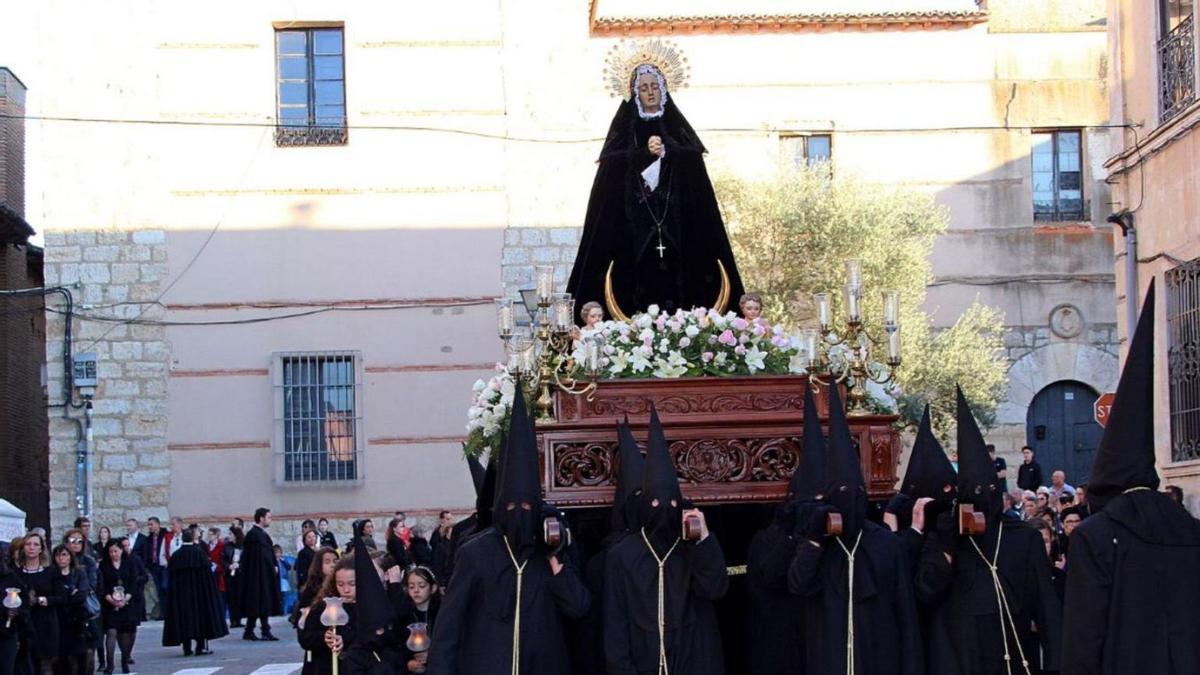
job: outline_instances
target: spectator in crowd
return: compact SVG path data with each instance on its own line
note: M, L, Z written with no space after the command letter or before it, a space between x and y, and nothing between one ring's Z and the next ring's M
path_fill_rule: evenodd
M89 549L92 548L91 529L91 520L86 516L80 516L75 519L73 525L74 529L80 530L83 534L86 544Z
M274 545L274 553L278 570L281 596L281 614L289 614L296 599L297 592L294 583L293 569L295 559L289 556L285 556L283 549L280 545Z
M279 615L282 611L282 603L278 563L274 551L274 544L267 531L271 524L271 513L269 509L262 507L255 511L253 524L245 536L239 572L242 576L241 603L246 622L242 639L250 641L274 641L278 639L272 634L269 623L269 617ZM254 630L256 620L261 624L261 637L255 637Z
M304 548L304 537L307 532L316 530L316 523L311 519L305 519L301 524L301 530L296 539L295 550L298 552Z
M1051 494L1049 488L1045 486L1042 486L1036 489L1037 506L1038 511L1050 508L1050 500Z
M1075 490L1072 486L1066 483L1065 471L1058 470L1053 472L1049 491L1051 496L1051 501L1057 504L1064 493L1070 494L1073 498Z
M225 568L223 560L224 556L225 541L221 536L219 527L210 527L207 532L207 552L211 564L210 568L217 591L220 613L223 620L228 610L226 599Z
M86 547L86 541L81 530L71 529L64 533L63 544L72 555L74 559L74 565L80 568L87 577L88 589L94 592L99 583L98 576L98 558L92 556L93 550ZM103 633L98 616L93 616L84 635L91 638L92 644L86 659L92 672L95 668L96 655L100 654L100 666L104 667L103 656ZM101 533L108 528L101 527Z
M354 533L362 533L356 536L352 536L346 543L346 555L349 555L359 548L364 547L370 550L375 550L377 547L374 537L374 527L372 519L358 519L353 522L352 529Z
M100 526L97 531L97 539L95 543L91 545L88 555L94 558L99 558L106 547L108 542L112 537L110 528L106 526Z
M317 522L317 531L320 536L319 545L337 550L338 546L336 538L333 533L329 530L329 524L327 518L320 518Z
M1044 484L1044 480L1041 466L1035 459L1034 449L1027 445L1022 448L1022 455L1023 459L1022 463L1018 469L1018 485L1022 490L1035 491Z
M119 645L121 655L121 673L129 673L135 636L141 620L142 610L138 605L142 595L133 591L140 584L144 585L146 580L138 577L139 567L128 560L122 540L112 540L106 551L108 555L99 567L100 595L102 611L102 624L106 634L105 673L112 674L114 667L115 652Z
M1006 460L1002 457L998 457L996 453L996 448L994 444L987 444L986 447L989 457L994 464L998 481L1001 489L1007 492L1007 465Z
M450 538L454 523L454 518L452 512L444 510L438 513L438 525L429 538L432 560L430 566L435 574L440 578L440 574L444 571L450 543Z
M93 648L94 642L90 638L89 615L87 606L94 590L86 572L77 562L75 555L65 544L54 547L51 556L53 575L61 601L56 607L59 630L59 638L56 655L55 672L67 675L95 672ZM71 537L77 542L77 547L82 548L83 537L80 530L73 528Z
M1059 605L1063 602L1065 596L1066 578L1066 557L1061 551L1057 541L1057 536L1053 528L1042 519L1031 520L1031 526L1041 534L1047 558L1050 563L1051 580Z
M169 600L163 627L162 645L167 647L182 646L184 656L212 654L208 641L228 635L228 630L221 611L216 585L211 571L212 563L207 551L196 541L196 529L189 527L179 533L180 544L168 564L171 580L168 588Z
M1029 521L1035 519L1038 508L1038 497L1036 493L1030 490L1024 490L1022 493L1022 520Z
M1004 494L1004 507L1003 516L1008 519L1018 521L1023 520L1022 509L1022 493L1019 491L1006 491Z
M225 571L225 583L226 587L225 600L229 615L231 628L243 628L242 593L244 574L241 573L241 562L243 556L244 534L241 528L235 524L229 528L229 537L225 542L222 553L222 565Z
M1061 519L1063 534L1069 537L1082 520L1082 517L1077 506L1062 510Z
M64 601L61 584L57 582L55 572L50 566L49 551L46 546L44 536L32 530L23 539L16 555L16 560L25 602L29 609L29 623L33 639L23 640L18 662L32 664L32 672L42 675L50 675L59 646L60 632L57 607Z
M1178 485L1166 485L1163 491L1167 494L1178 504L1185 507L1183 490Z
M146 539L146 535L141 533L139 522L133 518L128 518L125 522L126 530L125 537L130 547L145 565L145 559L142 555L141 550L147 545L143 543ZM106 547L97 552L96 559L103 560L105 556Z
M305 532L303 536L302 545L296 557L294 569L296 574L296 587L297 591L305 585L308 572L319 546L319 535L314 527L314 528Z
M152 583L146 590L147 602L147 615L153 619L161 619L161 604L158 599L165 597L167 583L165 561L162 557L164 533L161 528L161 521L156 516L148 518L147 525L148 531L145 546L140 553L143 564Z
M417 565L428 566L432 564L432 554L428 542L416 532L404 525L405 520L401 517L394 517L389 523L387 535L387 551L401 568L406 571Z
M311 606L317 599L322 586L332 573L338 561L338 555L336 550L328 547L320 547L315 551L305 576L305 582L299 589L298 600L292 611L289 621L297 630L303 624L308 611Z

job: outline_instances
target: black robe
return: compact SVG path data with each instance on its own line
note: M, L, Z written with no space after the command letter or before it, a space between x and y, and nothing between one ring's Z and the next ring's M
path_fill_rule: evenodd
M338 628L337 633L343 638L343 648L339 662L339 675L372 675L389 667L399 673L398 654L394 646L398 636L393 627L365 642L360 642L357 638L356 624L357 606L353 603L343 605L349 620L346 625ZM314 604L298 634L298 642L306 652L304 665L302 671L306 675L324 675L332 673L332 655L324 640L328 628L321 623L320 618L326 607L325 601L321 600Z
M911 573L903 550L893 533L878 524L867 522L862 525L860 542L855 553L854 601L855 675L920 675L924 673ZM807 673L847 673L847 642L849 571L847 555L836 541L829 539L818 546L806 540L798 544L788 572L788 590L804 598L804 640Z
M1186 675L1200 674L1200 524L1167 495L1143 489L1116 497L1100 512L1085 520L1071 534L1064 619L1062 675L1123 675L1127 674Z
M99 596L101 607L102 626L106 630L114 629L121 633L134 633L145 615L143 589L148 579L145 569L139 562L126 555L118 568L114 567L109 559L99 565ZM128 597L127 604L118 610L105 599L117 586L121 586Z
M276 559L273 548L273 542L266 530L258 526L252 526L245 534L243 548L238 575L242 577L240 585L240 602L241 614L249 620L279 615L282 611L281 588Z
M655 303L667 311L712 306L720 293L721 281L717 264L720 259L730 279L731 292L727 309L735 309L743 288L703 158L705 147L671 99L660 118L644 120L638 116L635 102L622 102L613 120L601 154L586 213L581 242L566 290L576 298L577 308L589 301L604 301L605 276L611 263L614 295L621 309L629 316ZM645 187L641 172L658 158L646 148L652 135L660 136L666 148L657 189ZM662 244L666 247L660 258L656 220L662 220Z
M60 591L63 601L58 607L58 619L60 639L59 644L59 657L77 657L83 655L90 646L89 619L86 604L87 597L94 591L85 570L81 567L76 567L65 576L57 569L54 578L61 587Z
M804 600L788 591L788 570L796 548L796 542L786 527L779 523L773 523L753 536L748 553L747 583L749 594L747 630L748 651L750 656L750 673L757 675L801 675L805 672L804 653Z
M448 588L453 574L456 555L459 548L471 535L475 534L478 528L478 516L474 512L472 515L455 524L452 528L442 575L438 577L440 586L444 591Z
M30 632L29 637L22 646L22 652L27 654L31 659L38 660L52 659L57 655L60 641L60 628L58 618L58 606L66 601L62 586L55 578L57 571L48 567L36 572L28 572L21 568L17 573L20 581L23 603L28 607ZM32 595L48 600L46 606L31 602Z
M514 612L516 599L516 572L501 535L495 527L490 527L461 544L456 555L454 582L443 599L434 632L427 670L427 675L508 675L512 672ZM522 577L520 651L520 670L523 675L565 675L570 671L563 622L564 617L580 617L586 613L590 596L570 562L556 575L552 574L549 563L542 554L536 553L528 561Z
M1006 675L999 607L991 575L985 562L966 538L956 536L948 543L935 532L929 532L916 577L917 598L932 607L927 659L929 675ZM1057 670L1060 659L1062 624L1061 606L1052 585L1050 564L1041 534L1023 523L1001 521L1002 534L997 567L1025 656L1033 673ZM987 535L975 538L980 548L989 558L994 554L997 528L992 526ZM1013 673L1022 672L1017 644L1006 624ZM953 556L953 564L945 559L947 551ZM1042 661L1039 669L1039 643L1042 651Z
M703 541L695 543L681 541L667 560L664 573L665 642L669 673L676 675L723 675L724 667L721 638L713 602L723 597L728 587L728 578L723 550L712 533ZM605 571L604 622L605 655L610 675L638 675L657 672L659 663L658 596L658 566L640 531L625 537L608 552Z
M178 646L186 641L217 639L228 634L211 568L211 561L207 553L198 545L185 543L171 556L168 566L170 582L167 589L167 610L164 616L162 646Z

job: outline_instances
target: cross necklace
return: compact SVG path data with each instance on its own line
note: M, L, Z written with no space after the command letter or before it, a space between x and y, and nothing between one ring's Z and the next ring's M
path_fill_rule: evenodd
M666 248L663 242L662 231L662 226L667 216L670 205L669 201L671 196L672 176L668 174L667 179L667 189L664 201L664 206L661 217L656 216L649 203L650 193L646 193L646 185L644 180L639 180L639 186L641 190L642 199L655 226L658 244L655 248L658 252L660 259L663 259Z

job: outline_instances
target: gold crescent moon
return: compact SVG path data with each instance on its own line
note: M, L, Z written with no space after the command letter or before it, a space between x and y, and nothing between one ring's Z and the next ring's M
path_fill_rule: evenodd
M605 304L609 314L613 319L623 322L630 322L629 318L621 309L615 297L612 285L612 272L615 265L615 260L610 262L605 275L604 294ZM712 308L723 314L726 310L731 296L731 281L721 259L716 259L721 281L720 290Z

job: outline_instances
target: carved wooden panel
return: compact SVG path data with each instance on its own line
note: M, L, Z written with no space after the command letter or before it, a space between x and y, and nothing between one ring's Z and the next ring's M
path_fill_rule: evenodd
M659 412L685 495L699 503L718 503L779 500L785 495L788 481L800 463L805 377L755 377L751 378L702 378L675 380L602 381L592 401L560 393L556 397L557 422L538 425L546 499L563 507L605 505L610 502L618 464L615 424L628 415L636 438L645 441L651 402ZM900 437L891 427L894 416L851 417L851 430L860 453L864 475L872 498L885 498L893 492ZM817 397L819 417L827 419L828 393L823 389Z

